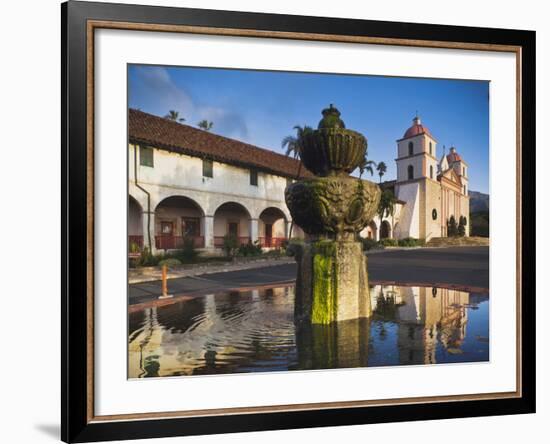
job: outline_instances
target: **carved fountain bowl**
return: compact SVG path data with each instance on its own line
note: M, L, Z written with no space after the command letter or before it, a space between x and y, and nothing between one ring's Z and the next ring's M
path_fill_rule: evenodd
M322 128L304 135L303 140L303 147L300 154L303 163L308 170L319 176L326 176L330 174L348 174L355 170L364 160L367 148L367 139L361 134L351 130L340 128Z
M358 233L371 221L377 210L381 193L379 186L372 182L351 177L329 176L302 180L288 186L285 191L285 200L295 223L310 235L320 235L330 233L337 235L351 232Z

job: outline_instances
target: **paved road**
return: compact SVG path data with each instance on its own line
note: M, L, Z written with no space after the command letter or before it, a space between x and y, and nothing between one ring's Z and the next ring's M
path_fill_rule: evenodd
M455 284L474 287L489 288L489 247L456 247L454 248L435 248L393 251L386 251L369 255L368 259L369 275L371 279L376 280L403 282L413 282Z
M393 281L403 283L425 283L454 284L477 287L489 288L489 247L460 247L455 248L420 249L377 252L368 256L369 276L371 281ZM206 294L224 290L267 285L294 280L296 275L296 264L284 264L264 268L216 273L199 276L173 279L168 281L169 292L173 294ZM131 304L149 301L161 294L160 281L131 284L129 294Z

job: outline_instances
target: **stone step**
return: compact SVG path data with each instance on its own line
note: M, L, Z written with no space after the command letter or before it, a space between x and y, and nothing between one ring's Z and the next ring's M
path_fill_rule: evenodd
M453 246L489 246L489 238L479 237L438 237L436 238L432 238L426 245L430 247Z

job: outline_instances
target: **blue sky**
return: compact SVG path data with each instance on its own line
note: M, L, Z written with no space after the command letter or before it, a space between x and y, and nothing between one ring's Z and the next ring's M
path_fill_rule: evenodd
M189 125L195 126L203 118L214 122L212 132L283 153L280 142L286 135L293 134L295 125L308 125L316 127L321 117L320 111L332 103L341 111L346 127L363 133L368 138L368 157L376 162L384 161L389 168L383 180L395 179L396 140L402 137L417 112L437 141L437 158L441 157L444 144L447 149L453 144L469 165L470 189L488 193L489 187L489 83L484 81L427 79L391 77L256 71L201 68L129 65L129 106L162 117L170 110L177 110Z

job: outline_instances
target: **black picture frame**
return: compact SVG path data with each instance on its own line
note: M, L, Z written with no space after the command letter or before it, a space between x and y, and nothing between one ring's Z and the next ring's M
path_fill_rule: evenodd
M62 178L62 389L61 434L64 442L82 442L300 428L514 414L535 413L535 175L532 167L535 163L535 32L528 31L359 20L130 5L70 1L61 5L62 33ZM92 371L88 357L90 338L93 333L93 316L87 296L93 284L90 277L90 262L94 252L90 250L90 196L90 160L86 149L90 141L87 80L90 73L87 63L88 24L90 20L187 26L340 36L350 36L421 41L456 42L490 45L511 45L520 48L521 64L518 73L521 77L520 106L520 174L521 234L519 266L521 270L519 319L521 395L507 398L378 405L361 407L340 407L306 410L239 413L226 415L99 421L90 416L89 378Z

